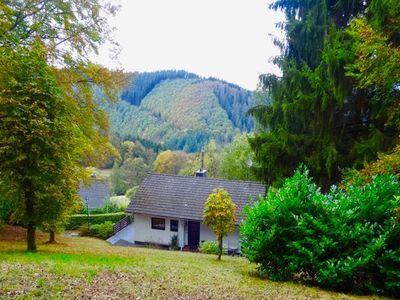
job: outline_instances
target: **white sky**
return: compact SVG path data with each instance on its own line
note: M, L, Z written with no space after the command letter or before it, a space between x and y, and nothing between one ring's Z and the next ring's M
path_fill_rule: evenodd
M116 17L109 22L116 27L115 39L121 46L122 50L119 56L119 62L110 59L105 46L97 61L111 68L120 67L127 71L150 71L170 69L181 69L207 77L211 76L235 83L252 91L256 88L258 81L258 75L265 73L279 73L278 69L270 62L270 58L277 55L279 51L272 43L272 36L282 36L279 30L275 28L275 24L283 19L282 14L268 9L268 0L120 0L121 8Z

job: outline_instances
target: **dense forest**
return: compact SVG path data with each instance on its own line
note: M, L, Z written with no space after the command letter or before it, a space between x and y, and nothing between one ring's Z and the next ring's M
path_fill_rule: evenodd
M243 132L250 132L254 127L254 123L251 117L246 117L246 112L252 105L252 96L251 92L229 83L213 78L204 79L194 74L183 71L160 71L149 73L140 73L135 76L128 89L121 93L121 100L115 105L108 108L111 126L111 130L122 139L140 140L142 144L147 144L156 151L160 149L183 150L187 152L197 152L213 138L220 144L225 144L231 142L236 133Z
M197 79L200 77L198 75L179 70L166 70L164 71L146 72L135 74L134 78L131 83L128 89L124 90L121 94L121 99L126 101L135 106L140 106L141 102L153 89L157 85L163 81L167 79Z

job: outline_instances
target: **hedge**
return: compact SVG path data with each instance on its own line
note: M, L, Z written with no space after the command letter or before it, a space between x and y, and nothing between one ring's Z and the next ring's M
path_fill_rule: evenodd
M90 224L101 224L107 221L109 221L113 223L113 224L117 222L126 216L127 215L123 212L119 212L117 213L97 214L89 215L89 218ZM67 230L74 230L78 229L81 225L87 223L88 221L88 216L85 214L81 214L77 215L72 215L69 222L66 227Z

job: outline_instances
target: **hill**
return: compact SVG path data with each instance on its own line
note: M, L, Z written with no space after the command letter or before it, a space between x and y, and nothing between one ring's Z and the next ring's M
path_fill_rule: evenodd
M235 134L239 132L248 132L252 130L254 125L253 120L245 115L252 102L252 96L251 92L232 84L213 78L201 78L194 74L181 71L160 71L151 73L142 73L136 76L127 90L121 93L121 100L115 105L108 108L112 131L124 139L137 139L161 145L164 148L194 152L199 151L211 138L222 144L230 142Z

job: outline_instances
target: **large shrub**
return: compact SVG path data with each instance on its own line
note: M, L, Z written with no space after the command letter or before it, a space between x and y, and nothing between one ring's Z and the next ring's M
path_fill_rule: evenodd
M106 222L99 224L92 225L90 228L89 234L92 236L98 237L102 239L106 239L113 235L113 223L109 221L106 221Z
M99 224L94 224L89 227L87 223L82 225L79 227L80 235L81 236L89 236L98 237L105 240L112 236L113 232L113 223L109 221Z
M270 189L266 198L255 203L245 209L246 218L241 227L242 251L249 260L258 264L261 272L276 280L297 280L314 284L331 289L364 293L369 292L385 294L392 296L400 296L400 225L396 217L395 211L400 205L400 200L394 196L400 194L400 184L392 175L379 175L366 185L356 182L341 189L334 187L326 194L320 192L319 188L313 183L306 169L296 170L295 175L285 181L283 187L277 190Z
M204 254L211 254L218 255L219 251L219 249L217 243L214 241L203 241L200 246L199 251Z

